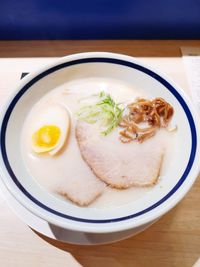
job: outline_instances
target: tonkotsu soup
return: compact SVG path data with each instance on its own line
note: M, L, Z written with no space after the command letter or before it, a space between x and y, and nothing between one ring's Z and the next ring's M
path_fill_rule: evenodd
M65 84L65 88L59 87L51 91L40 99L32 108L27 116L23 128L21 142L21 148L24 161L31 178L36 180L39 185L45 190L64 201L70 201L76 205L100 208L123 205L140 198L149 193L154 187L158 186L168 164L174 141L175 131L169 131L170 120L173 115L173 110L170 104L159 98L154 101L149 100L143 91L118 80L98 78L94 77L72 81Z

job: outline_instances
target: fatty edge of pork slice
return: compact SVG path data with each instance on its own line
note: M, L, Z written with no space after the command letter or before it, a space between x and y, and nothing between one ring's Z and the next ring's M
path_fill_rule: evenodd
M74 182L74 185L72 184L69 186L57 189L56 192L57 193L63 197L70 200L71 201L79 206L87 206L93 202L102 194L104 189L105 189L105 183L101 182L98 178L94 177L97 178L92 180L90 179L86 179ZM80 175L80 180L81 178L81 173ZM82 183L81 187L80 183Z

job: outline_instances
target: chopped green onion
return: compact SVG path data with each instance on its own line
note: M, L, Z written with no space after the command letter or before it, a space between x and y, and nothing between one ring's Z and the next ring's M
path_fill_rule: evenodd
M105 136L109 134L113 130L117 127L121 119L124 109L121 105L120 103L115 103L111 96L103 91L102 91L96 96L97 100L94 104L86 105L80 108L77 114L79 120L82 120L90 124L97 123L95 122L100 122L100 125L107 129L105 129L105 130L100 133Z

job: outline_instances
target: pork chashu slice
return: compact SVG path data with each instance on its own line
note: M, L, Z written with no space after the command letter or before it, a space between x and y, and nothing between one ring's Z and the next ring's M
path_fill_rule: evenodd
M119 135L117 129L108 135L103 137L100 133L99 127L95 124L89 124L80 120L76 127L76 136L82 157L97 177L112 187L121 189L124 188L128 188L132 186L150 186L156 183L158 179L162 164L165 148L165 143L162 136L164 130L160 130L155 136L143 143L134 142L125 144L119 141Z

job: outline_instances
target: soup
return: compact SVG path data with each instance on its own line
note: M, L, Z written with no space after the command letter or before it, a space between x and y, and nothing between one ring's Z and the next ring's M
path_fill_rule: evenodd
M123 205L139 198L151 191L153 186L159 186L159 181L169 161L169 155L173 146L174 134L163 127L156 129L155 125L148 128L144 135L145 123L140 121L139 133L133 127L133 136L126 132L130 138L125 138L125 142L121 138L124 131L131 128L119 126L123 118L127 117L127 105L135 102L137 98L146 99L147 97L143 91L114 79L106 79L93 77L69 82L65 88L56 88L41 98L32 108L26 118L22 132L21 147L23 158L31 178L36 180L39 185L50 193L65 201L71 201L80 206L90 206L100 208ZM139 140L138 136L145 136L145 140ZM106 104L99 108L102 99ZM151 129L150 135L146 134Z

